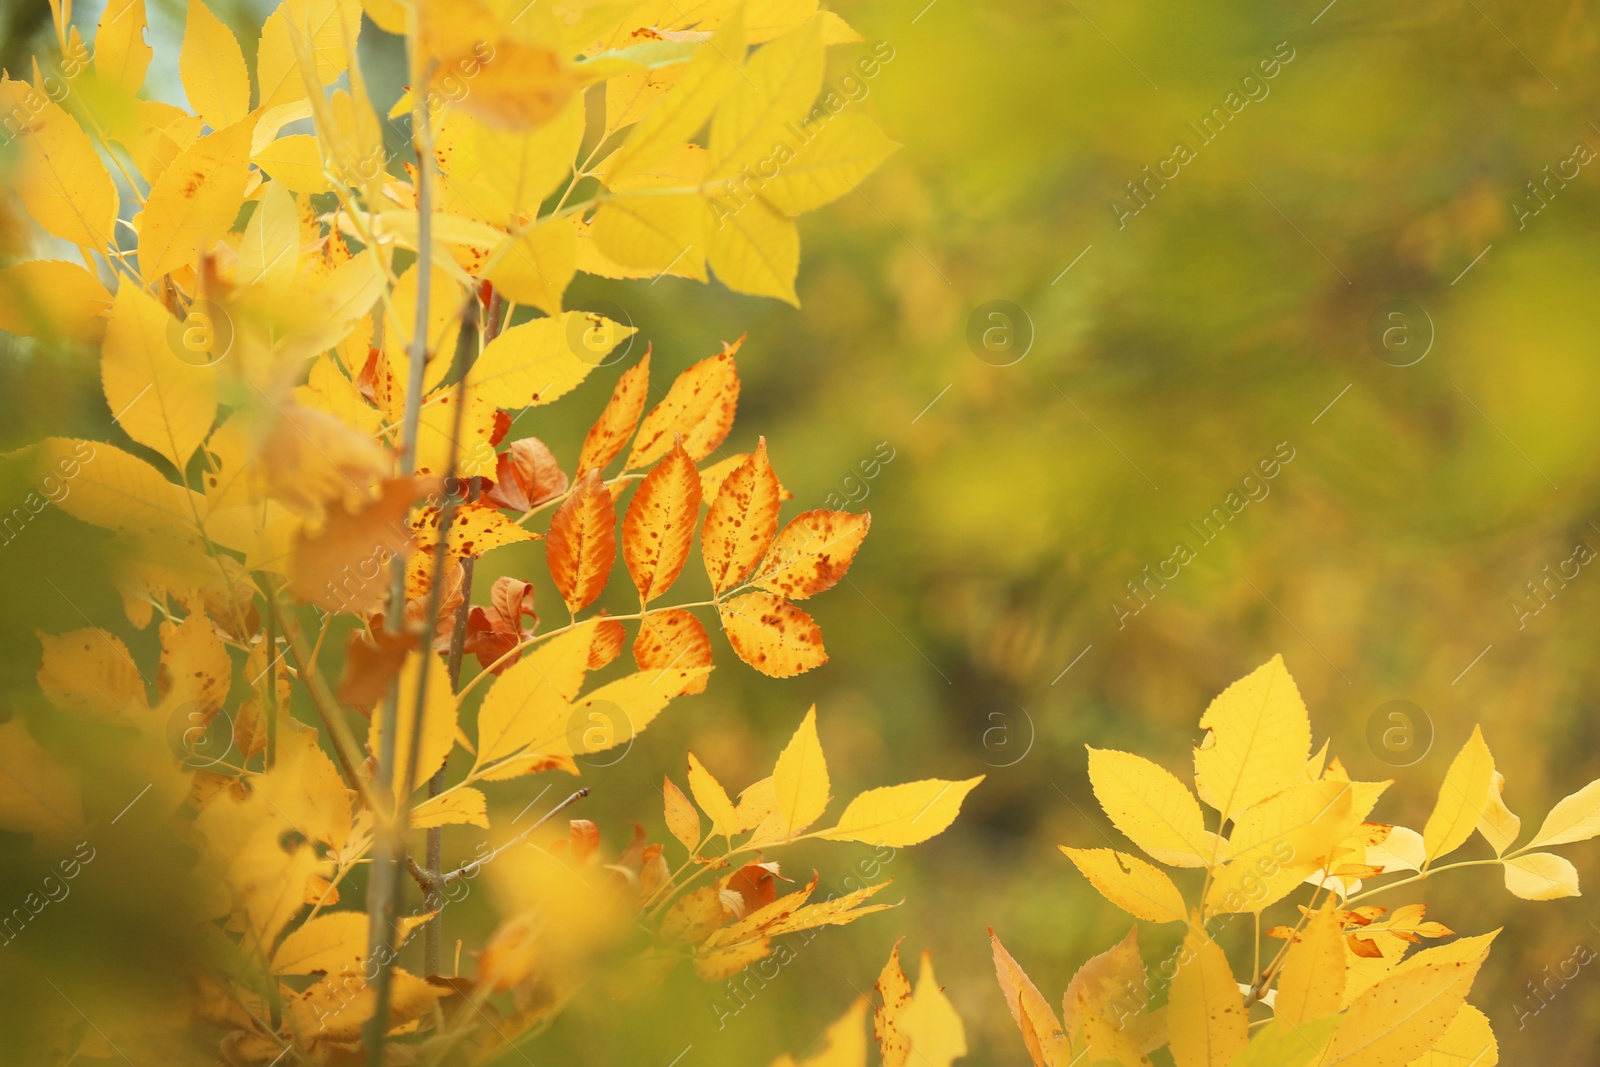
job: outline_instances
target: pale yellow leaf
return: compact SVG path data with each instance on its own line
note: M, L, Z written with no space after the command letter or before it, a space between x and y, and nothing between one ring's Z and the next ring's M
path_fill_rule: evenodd
M912 999L901 1014L897 1027L910 1039L914 1062L929 1067L949 1067L953 1060L966 1056L968 1050L962 1020L937 982L929 953L925 951L922 956L918 979Z
M489 825L486 798L482 792L474 788L461 786L422 801L410 812L409 825L414 829L426 829L446 825L471 825L487 829Z
M699 812L671 778L666 776L663 787L665 818L668 829L679 842L692 854L698 850L702 839L701 822Z
M116 243L114 231L119 202L117 189L93 142L68 113L24 81L0 80L0 114L30 116L16 133L15 166L7 176L7 183L27 211L46 231L81 247L97 250Z
M112 296L95 275L77 263L58 260L33 260L0 268L0 329L23 336L97 341L103 336L113 301Z
M743 165L755 164L771 152L773 144L790 135L789 127L803 117L820 90L824 64L824 51L821 38L821 20L813 17L792 31L759 49L745 65L743 77L735 81L713 118L710 131L708 180L714 181L736 175Z
M1470 1004L1463 1004L1438 1042L1426 1053L1410 1063L1407 1067L1494 1067L1499 1061L1498 1045L1489 1020L1480 1009Z
M1246 1047L1229 1067L1310 1067L1317 1062L1332 1032L1343 1021L1337 1015L1293 1025L1284 1020L1273 1020L1255 1033Z
M1484 812L1477 825L1478 831L1494 849L1497 855L1501 855L1514 844L1520 833L1521 821L1506 805L1503 798L1505 778L1498 770L1491 777L1491 785Z
M576 231L566 219L548 217L542 221L523 231L512 240L509 247L488 270L488 277L507 299L535 307L553 317L562 312L562 298L577 269Z
M1431 1049L1444 1034L1460 1008L1482 961L1427 963L1382 979L1353 1001L1344 1022L1336 1031L1321 1062L1325 1067L1403 1067Z
M398 676L399 713L391 775L397 794L412 792L442 767L454 744L457 724L456 703L443 660L424 652L412 652ZM382 752L382 714L374 714L368 736L368 750L376 757ZM413 732L419 691L424 693L420 734ZM425 655L430 657L424 687L420 687ZM414 774L407 780L406 769L414 765Z
M1552 853L1539 852L1524 854L1504 860L1505 887L1515 896L1529 900L1547 900L1580 895L1578 873L1571 861Z
M576 756L591 755L629 743L654 720L672 699L683 693L686 686L711 672L711 666L640 671L599 687L571 704L567 743Z
M1529 847L1542 847L1591 839L1600 831L1600 778L1557 803L1544 820Z
M307 134L295 134L274 140L252 155L253 162L276 181L301 196L327 192L332 186L326 171L321 150L315 137Z
M357 0L283 0L264 22L257 55L259 93L258 110L300 101L307 97L307 90L297 58L297 49L305 55L319 87L331 84L347 69L347 58L353 51L359 28L361 8Z
M319 972L334 974L358 968L365 963L368 944L368 915L360 912L334 912L320 915L289 933L273 954L271 968L275 975L306 975Z

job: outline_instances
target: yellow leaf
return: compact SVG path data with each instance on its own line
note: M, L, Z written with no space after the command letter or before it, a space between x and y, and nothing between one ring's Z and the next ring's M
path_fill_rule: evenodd
M872 120L856 112L834 116L819 128L809 123L801 125L797 143L783 141L772 161L776 166L776 176L759 185L760 195L779 210L793 216L816 209L851 191L899 146L888 138Z
M203 609L196 609L180 623L162 621L159 631L162 648L159 682L164 707L196 713L208 719L223 707L231 684L233 667L226 648Z
M1255 1034L1230 1067L1310 1067L1317 1062L1331 1034L1342 1021L1338 1015L1304 1022L1297 1025L1275 1018Z
M1074 849L1061 845L1062 850L1097 890L1111 902L1135 917L1158 923L1184 921L1188 915L1181 894L1165 872L1134 856L1109 849Z
M1063 1025L1068 1037L1075 1043L1081 1041L1087 1045L1084 1053L1091 1061L1114 1060L1128 1067L1149 1067L1150 1062L1142 1053L1141 1031L1152 1017L1143 1011L1148 1005L1149 978L1139 953L1136 926L1118 944L1088 960L1075 973L1063 997Z
M1441 787L1436 805L1423 830L1427 860L1429 864L1463 844L1486 812L1494 769L1493 757L1482 737L1480 727L1475 726L1471 736L1452 762Z
M565 218L549 217L520 233L489 270L488 277L507 299L535 307L551 316L561 315L563 294L577 271L576 231Z
M179 58L179 69L185 92L194 111L213 129L221 129L242 121L249 111L250 83L242 51L231 30L213 14L203 0L193 0L188 6L186 26Z
M722 903L719 889L714 886L705 886L686 894L674 903L663 916L660 927L660 937L668 944L696 946L705 941L725 920L727 913Z
M864 998L858 998L852 1005L848 1012L829 1027L824 1036L824 1046L821 1051L800 1061L795 1067L866 1067L867 1052L864 1028L866 1002Z
M1351 782L1326 780L1296 785L1241 815L1228 839L1229 863L1214 875L1205 903L1210 913L1260 911L1293 891L1305 876L1319 868L1327 856L1353 831L1363 815L1354 807L1355 795Z
M761 200L754 198L731 207L723 200L712 201L716 225L710 231L709 262L718 279L731 290L750 295L775 297L797 307L800 303L794 286L799 264L799 234L794 220Z
M1591 839L1600 831L1600 778L1558 802L1546 817L1529 847L1542 847Z
M1021 1031L1034 1067L1059 1067L1067 1062L1067 1036L1049 1003L1022 969L1010 955L991 929L990 940L998 981L1013 1018Z
M48 438L22 452L39 480L57 474L71 488L56 504L73 517L107 529L123 532L155 530L172 537L190 537L197 546L201 541L193 531L195 514L203 513L204 499L196 493L168 480L152 465L108 444L62 438Z
M782 821L786 837L792 837L803 831L820 817L828 802L830 784L824 754L816 731L814 704L779 757L772 776L778 814Z
M751 592L717 604L719 617L730 644L741 660L770 677L791 677L821 665L828 660L820 629L808 614L787 600L766 592Z
M51 850L66 848L84 827L80 788L58 762L33 739L19 714L0 725L0 828L14 833L32 833L40 845Z
M307 975L319 972L334 974L357 969L365 963L368 945L368 915L360 912L338 912L320 915L289 933L272 956L271 973L282 975Z
M1340 1013L1347 980L1345 937L1342 928L1331 910L1324 908L1313 915L1300 940L1289 947L1278 982L1274 1013L1289 1027Z
M728 837L739 831L740 823L736 808L720 784L701 764L691 751L688 755L689 766L688 775L689 787L699 807L711 819L714 832Z
M584 102L582 96L575 96L555 119L531 130L503 131L474 122L448 171L447 186L449 192L483 219L496 226L514 226L537 216L541 204L572 172L572 162L578 150L585 126Z
M0 113L32 116L17 132L16 164L7 181L26 210L46 231L81 247L97 250L116 243L114 231L119 202L117 190L91 139L64 110L23 81L0 80Z
M1353 1001L1344 1022L1337 1028L1320 1063L1326 1067L1403 1067L1428 1051L1443 1037L1462 1004L1481 963L1481 957L1474 961L1429 963L1384 978Z
M672 267L675 274L705 281L706 234L710 218L704 200L696 194L630 196L620 193L600 206L593 219L590 234L601 253L618 264L645 272L663 273Z
M804 599L830 588L843 578L870 527L871 513L854 513L819 509L803 513L786 525L773 542L753 584L760 588L794 600Z
M633 647L635 662L642 671L653 671L710 666L712 662L710 640L702 624L690 611L682 608L650 612L642 622ZM687 695L704 691L706 679L702 676L686 683L681 695Z
M1210 704L1199 724L1209 734L1195 751L1196 785L1201 799L1219 811L1225 822L1260 801L1302 780L1301 773L1310 755L1311 735L1308 714L1297 687L1278 655L1269 662L1228 688Z
M679 444L643 478L631 501L623 520L622 539L625 563L643 604L665 593L678 578L688 558L701 504L700 479L694 463Z
M768 461L764 437L759 439L757 451L725 476L714 496L701 531L702 558L714 592L721 593L742 581L762 557L776 532L781 492L780 482Z
M824 64L824 52L821 37L822 19L813 17L792 31L758 50L718 109L712 121L710 133L710 162L707 177L711 182L737 174L742 165L753 164L770 152L774 143L788 135L788 126L802 118L820 91Z
M152 279L195 262L200 250L228 233L240 208L246 182L253 119L248 119L201 138L176 158L154 183L142 214L139 242L139 266L144 278Z
M714 501L728 477L751 457L752 453L735 453L702 468L700 472L704 500ZM793 498L793 494L779 483L778 490L778 501L786 501Z
M398 720L391 777L397 795L409 794L441 768L453 747L457 724L456 703L444 662L433 656L428 666L420 736L413 733L424 656L432 653L412 652L398 676ZM373 714L368 736L368 750L377 758L382 751L382 712ZM412 763L413 736L421 737L415 744L415 773L407 780L405 772Z
M970 779L951 781L932 779L867 790L853 799L842 813L836 826L814 835L825 839L858 841L879 846L900 847L917 844L939 834L954 821L967 794L984 779L981 775Z
M694 55L684 73L673 86L633 129L624 143L606 162L609 182L643 170L685 142L705 124L742 71L746 40L742 9L738 9Z
M1526 853L1504 861L1505 887L1515 896L1529 900L1547 900L1580 895L1578 873L1572 862L1552 852Z
M679 842L692 854L698 850L702 839L701 822L699 812L670 777L666 775L663 787L665 818L668 829Z
M36 677L43 695L58 709L81 714L119 715L142 710L146 702L145 686L137 667L120 638L103 630L80 629L57 635L37 633L43 648L43 656Z
M145 43L146 17L144 0L108 0L100 19L94 42L94 70L99 81L131 97L142 87L152 54L152 48Z
M1394 826L1384 841L1367 847L1367 863L1382 867L1385 873L1406 870L1419 871L1426 860L1426 850L1422 835L1406 827Z
M486 346L472 372L472 391L500 408L511 409L547 404L567 394L588 376L616 344L630 336L635 330L588 313L574 311L522 323L503 332ZM596 356L582 339L591 335L606 338Z
M102 350L101 370L105 396L114 417L129 436L165 457L182 473L196 449L210 433L217 411L216 370L207 363L210 353L190 353L183 343L184 326L134 285L119 286Z
M1503 800L1504 776L1496 770L1491 777L1491 786L1484 812L1477 825L1478 831L1494 849L1497 855L1503 855L1520 834L1521 819L1510 811Z
M593 634L590 626L580 626L544 641L494 680L480 707L478 718L478 767L512 755L530 746L539 754L570 755L567 738L570 701L576 696L585 676Z
M95 275L76 263L56 260L35 260L0 268L0 329L23 336L62 337L83 341L98 341L105 331L107 318L112 306L112 296Z
M686 67L680 64L653 69L649 68L624 72L607 80L605 107L606 122L605 133L609 135L643 118L667 91L671 89L684 74Z
M961 1019L937 982L931 961L931 953L924 951L915 992L900 1018L899 1027L910 1039L915 1062L930 1067L949 1067L953 1060L966 1056L968 1049Z
M912 989L900 965L898 950L901 941L897 940L891 949L890 957L881 971L875 987L882 1003L874 1007L874 1034L879 1047L883 1067L907 1067L911 1050L910 1038L898 1028L902 1014L910 1002Z
M1425 1054L1412 1062L1408 1067L1494 1067L1499 1061L1498 1046L1489 1021L1482 1011L1470 1004L1463 1004L1438 1042Z
M424 829L447 825L472 825L487 829L489 825L486 799L482 791L469 787L456 787L450 791L422 801L411 811L409 823L412 829Z
M624 677L594 690L572 704L568 728L570 748L575 755L592 755L630 742L655 719L672 699L681 694L688 683L709 674L711 667L641 671Z
M237 282L241 285L261 285L275 295L284 293L294 281L297 272L300 235L297 208L287 186L276 182L264 184L260 200L250 218L238 250Z
M257 69L259 88L258 110L303 100L308 96L297 57L297 49L304 53L320 86L326 86L337 80L347 67L347 45L352 51L359 29L361 6L354 0L283 0L264 23L257 53Z
M691 365L676 378L662 401L645 416L624 465L625 470L641 469L666 455L680 437L684 449L693 460L700 461L719 447L732 427L740 389L735 356L741 343L735 343L716 355Z
M326 192L331 188L318 142L314 136L306 134L295 134L274 140L252 155L253 162L277 182L299 194L308 195Z
M1171 1052L1177 1067L1227 1067L1248 1043L1248 1013L1226 957L1197 920L1185 936L1183 956L1171 984L1167 1015Z
M1216 847L1208 843L1202 812L1196 800L1175 776L1150 760L1129 753L1088 748L1088 773L1096 798L1109 819L1127 837L1158 862L1181 867L1200 867L1216 861Z
M801 907L760 926L762 932L773 936L816 928L825 925L847 925L866 915L889 909L895 905L862 905L865 901L889 885L889 880L859 889L831 899Z

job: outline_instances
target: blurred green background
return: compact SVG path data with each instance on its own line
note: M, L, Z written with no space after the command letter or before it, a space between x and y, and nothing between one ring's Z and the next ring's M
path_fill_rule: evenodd
M968 1030L972 1064L1021 1064L1027 1057L994 981L985 928L992 927L1053 1000L1081 961L1119 939L1128 920L1094 893L1055 846L1101 847L1117 838L1087 790L1084 743L1140 751L1182 774L1207 700L1280 651L1310 705L1314 729L1359 779L1397 778L1376 816L1420 828L1451 756L1481 721L1516 812L1535 824L1556 800L1600 775L1596 710L1600 581L1588 568L1538 602L1525 588L1584 544L1600 550L1600 389L1596 166L1530 190L1600 145L1599 13L1589 0L1530 6L1495 0L1205 5L847 0L837 7L868 42L833 50L834 82L877 41L894 50L860 103L903 147L859 191L804 220L799 310L668 277L653 285L578 281L568 306L621 305L655 348L656 384L745 331L744 390L730 453L766 435L792 511L858 498L874 528L848 580L812 604L832 657L826 668L781 684L739 667L717 635L719 668L705 696L681 701L616 765L586 771L589 816L620 849L632 818L662 837L658 784L690 748L732 788L759 779L813 701L838 794L907 778L988 776L951 832L886 861L861 845L803 846L783 859L789 875L841 892L880 866L905 906L816 938L730 1018L731 994L680 972L660 990L622 1002L585 997L529 1050L537 1063L758 1064L806 1048L875 976L896 937L909 957L928 947ZM1417 895L1459 933L1506 927L1473 995L1500 1035L1502 1063L1589 1062L1600 1048L1600 978L1586 971L1519 1030L1529 983L1599 935L1591 897L1536 904L1513 900L1490 871L1445 875ZM85 624L42 580L51 577L102 624L120 626L118 605L98 579L89 537L55 514L0 551L6 704L33 708L34 627L53 632ZM101 436L105 418L93 352L48 352L0 338L0 448L56 433ZM124 858L127 876L72 965L89 969L114 940L116 906L142 918L163 895L159 846ZM569 463L621 367L599 371L571 399L520 421ZM1417 763L1368 742L1374 712L1395 698L1413 702L1434 741ZM1286 441L1294 458L1203 548L1190 530ZM172 74L181 6L151 4L159 38L151 88ZM1182 539L1197 556L1139 606L1128 594ZM363 57L381 106L399 92L399 52L374 46ZM1194 157L1136 201L1127 185L1164 166L1182 140ZM248 45L262 12L218 3ZM507 550L483 569L525 575L536 555ZM1569 848L1586 885L1600 884L1596 849ZM513 813L532 795L526 783L503 788L496 807ZM1216 107L1228 123L1208 144L1191 129ZM11 36L4 57L14 74L28 38ZM1148 960L1168 942L1146 931Z

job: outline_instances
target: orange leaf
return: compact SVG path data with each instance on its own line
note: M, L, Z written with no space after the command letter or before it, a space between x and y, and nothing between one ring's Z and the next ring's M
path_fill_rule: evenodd
M679 442L668 455L649 472L632 498L623 522L623 553L629 572L644 603L664 593L679 576L688 557L701 501L700 480L694 464Z
M591 471L556 511L549 528L546 556L552 579L571 612L576 612L594 601L604 588L616 555L615 519L612 498L597 471Z
M810 616L788 601L771 593L755 592L740 596L718 606L726 635L736 654L745 662L765 674L775 677L790 677L819 666L828 660L820 630Z
M726 438L733 424L740 387L734 356L742 343L742 338L718 354L691 366L679 375L660 404L645 416L625 464L625 470L640 469L665 455L672 449L675 435L681 436L685 451L696 461L712 453Z
M702 556L714 591L720 593L741 581L761 558L776 532L781 488L768 459L763 437L755 454L726 477L711 505L701 532Z
M704 628L696 616L684 609L669 609L648 614L643 621L633 647L635 661L641 670L659 669L664 670L710 666L712 662L710 640ZM702 675L688 681L682 691L684 695L702 692L706 688L707 676Z
M592 469L603 469L615 459L637 426L648 396L650 357L649 348L639 362L621 375L605 408L587 434L583 443L577 469L580 476Z
M602 612L602 618L597 622L588 660L588 671L597 671L608 665L617 658L626 639L626 632L623 624L613 619L605 618ZM696 679L703 686L704 679Z
M819 509L803 513L786 525L773 542L754 585L795 600L804 599L833 586L846 573L870 526L870 513L857 514Z

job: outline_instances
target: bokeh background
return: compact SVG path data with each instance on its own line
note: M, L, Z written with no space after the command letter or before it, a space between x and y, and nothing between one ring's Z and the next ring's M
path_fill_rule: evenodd
M988 962L992 926L1048 995L1058 996L1078 963L1121 937L1128 920L1092 891L1055 846L1103 846L1116 836L1088 793L1084 743L1140 751L1182 774L1207 700L1280 651L1310 706L1315 730L1358 778L1397 778L1378 815L1420 828L1451 756L1481 722L1515 810L1533 825L1558 798L1600 775L1596 712L1600 578L1592 565L1535 601L1526 586L1600 538L1600 196L1600 101L1600 12L1592 1L1443 0L1133 5L1094 0L839 0L868 43L834 49L835 76L879 41L894 51L858 102L904 147L854 194L804 220L799 310L668 277L651 286L579 279L568 305L620 304L655 348L657 382L747 331L735 451L764 434L796 509L852 500L873 511L873 530L847 582L814 605L832 656L825 668L781 684L724 663L704 696L680 702L615 766L589 768L586 815L620 848L635 818L660 837L660 775L681 776L688 747L733 787L759 779L813 701L838 792L914 777L988 775L952 831L891 858L854 844L794 849L785 871L840 892L881 869L904 906L813 940L746 1002L680 972L661 989L623 1001L585 997L531 1048L541 1064L760 1064L805 1047L872 981L896 937L907 956L928 947L968 1027L974 1065L1026 1062ZM1527 984L1600 935L1593 896L1536 904L1511 899L1491 872L1462 871L1422 887L1432 917L1471 934L1506 926L1472 998L1493 1020L1505 1063L1592 1061L1600 1047L1600 978L1587 967L1536 1016ZM182 941L180 858L148 821L89 870L83 904L34 945L0 949L12 1010L61 1011L35 965L125 998L151 960L125 931ZM29 714L40 630L121 622L89 532L48 513L0 550L4 704ZM107 424L94 352L52 350L0 336L0 449L51 433L102 437ZM572 399L520 422L569 463L621 367L598 371ZM181 4L154 1L151 93L181 100L175 70ZM1276 453L1294 458L1203 548L1189 530ZM4 64L16 75L47 20L44 2L4 4ZM1428 744L1400 754L1372 741L1374 715L1399 699ZM399 94L398 50L369 41L362 57L380 106ZM263 8L214 2L250 52ZM1248 101L1207 144L1191 129L1233 93ZM1141 585L1181 538L1198 551L1173 580ZM484 568L527 576L538 556L508 549ZM1587 886L1600 884L1600 849L1568 848ZM1144 184L1182 140L1194 151L1173 177ZM0 884L19 897L32 874L8 860ZM509 812L526 803L526 784L494 799ZM1168 942L1146 930L1147 959Z

